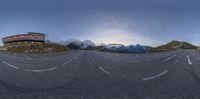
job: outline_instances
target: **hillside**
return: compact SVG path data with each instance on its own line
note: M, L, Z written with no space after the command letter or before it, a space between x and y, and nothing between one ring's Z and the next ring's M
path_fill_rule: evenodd
M159 46L155 48L150 49L151 52L168 51L170 50L183 49L197 49L197 46L195 46L187 42L173 41L170 42L164 45Z
M38 44L36 45L37 44L32 45L28 45L22 44L22 45L10 48L7 49L7 51L18 52L23 52L38 53L42 53L55 52L59 52L68 51L68 48L64 46L58 44L52 43L46 43L42 44Z

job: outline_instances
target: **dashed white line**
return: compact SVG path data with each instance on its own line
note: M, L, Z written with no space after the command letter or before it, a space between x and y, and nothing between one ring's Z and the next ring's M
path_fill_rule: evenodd
M80 54L77 54L79 55L77 55L72 59L76 59Z
M129 57L131 55L129 54L128 54L124 57Z
M20 67L15 66L4 61L3 62L3 63L15 69L18 69Z
M28 59L30 60L31 58L28 56L24 54L22 55L24 56Z
M34 70L26 69L23 71L32 72L42 72L49 71L57 69L57 67L53 67L51 68L38 70Z
M176 64L180 61L178 60L176 60L175 63Z
M200 60L200 58L198 57L195 58L198 60Z
M100 71L101 70L106 74L110 76L112 76L110 73L100 66L99 67Z
M46 70L31 70L29 71L36 72L44 72Z
M95 62L94 58L92 58L89 54L89 56L93 63L94 62Z
M14 58L16 58L16 53L14 53Z
M142 62L140 61L128 61L126 62L133 63Z
M120 59L114 58L110 58L113 60L120 61Z
M200 60L200 58L195 55L193 54L195 53L190 53L198 60Z
M142 81L145 81L154 79L162 76L168 72L168 70L166 70L161 73L157 74L157 75L145 78L142 79Z
M51 68L45 70L48 71L49 71L57 69L57 67L53 67Z
M66 65L72 61L74 58L74 60L81 54L79 54L77 55L71 59L61 65L62 66Z
M188 64L191 65L192 65L192 63L190 59L190 57L191 56L187 55Z
M62 66L66 65L72 61L72 59L71 59L66 62L62 64Z
M168 61L174 58L175 57L177 56L175 55L174 55L170 57L165 60L166 61Z

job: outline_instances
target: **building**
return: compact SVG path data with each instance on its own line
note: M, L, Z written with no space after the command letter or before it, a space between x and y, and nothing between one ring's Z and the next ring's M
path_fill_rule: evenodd
M46 35L42 33L30 32L27 33L29 34L22 34L10 36L3 38L2 39L3 44L4 42L4 47L8 48L9 47L13 47L18 46L22 44L32 45L35 44L40 44L45 43L45 37Z
M0 47L0 51L6 51L7 49L3 47Z

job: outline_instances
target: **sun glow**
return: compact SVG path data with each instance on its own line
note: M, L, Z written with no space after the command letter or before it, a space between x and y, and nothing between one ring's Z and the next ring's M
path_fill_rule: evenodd
M108 29L106 30L100 31L92 34L89 36L89 40L90 39L97 43L112 44L122 44L126 45L135 44L133 45L138 44L147 45L156 46L160 44L159 42L154 40L141 35L139 33L135 33L123 30L117 29Z
M102 16L101 21L97 21L96 24L96 25L90 27L89 32L85 34L82 38L83 39L89 39L93 41L97 44L102 44L100 43L109 44L114 44L133 45L139 44L143 45L156 46L160 45L160 42L157 41L152 38L145 36L144 33L140 33L130 30L132 31L128 30L131 28L122 21L117 20L115 17L107 13L104 12L100 13Z

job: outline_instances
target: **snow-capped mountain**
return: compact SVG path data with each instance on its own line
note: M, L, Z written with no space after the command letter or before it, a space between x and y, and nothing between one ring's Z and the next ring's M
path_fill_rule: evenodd
M133 53L143 53L149 50L151 47L147 46L145 46L137 44L138 45L131 45L127 46L128 48L128 52Z
M114 52L118 52L131 53L144 53L152 47L140 45L139 44L135 45L130 45L126 46L121 44L109 44L105 46L105 50Z
M105 45L105 48L109 49L116 48L123 46L122 44L107 44L109 45Z
M122 44L101 44L97 46L96 45L95 43L90 40L81 41L77 39L70 39L68 40L59 42L59 44L61 44L71 49L99 49L105 51L117 52L128 53L144 53L152 47L140 45L139 44L135 45L130 45L126 46Z
M68 40L56 42L65 46L66 46L72 43L79 46L83 43L79 40L77 39L68 39Z
M82 47L82 48L95 47L96 46L94 42L93 44L93 42L89 40L84 40L86 41L83 41L81 45Z
M77 39L69 39L69 40L56 42L58 43L68 47L72 49L83 49L92 48L96 46L95 43L91 42L93 41L87 40L83 41L83 42Z

